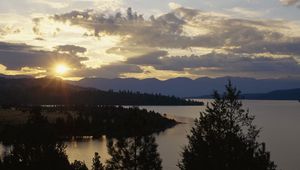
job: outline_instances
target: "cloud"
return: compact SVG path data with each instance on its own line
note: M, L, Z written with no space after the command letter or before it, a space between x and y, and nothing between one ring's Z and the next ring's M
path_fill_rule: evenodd
M46 5L52 8L57 9L67 8L69 5L68 3L59 1L51 0L52 1L48 0L30 0L34 3L38 3L39 4Z
M127 14L119 13L112 14L100 13L93 10L77 11L52 16L53 19L59 22L64 22L83 27L93 32L93 36L100 37L104 35L116 35L121 37L120 42L106 51L107 54L113 54L123 56L125 61L118 65L137 66L141 69L150 67L154 69L185 74L202 76L206 73L210 75L233 74L248 74L257 77L264 75L272 76L272 74L284 75L287 76L300 73L297 57L300 53L299 47L300 43L300 36L296 33L292 36L286 33L293 30L288 21L278 20L256 19L245 19L237 18L219 13L206 12L199 10L180 7L174 7L175 4L170 4L175 8L171 12L163 14L157 17L153 17L145 18L128 7ZM233 12L253 17L261 15L260 14L241 8L235 8ZM178 50L190 50L192 55L187 56L179 54L176 56L173 51ZM207 49L208 54L193 52L197 48ZM123 75L120 71L118 74Z
M300 3L300 0L280 0L281 3L285 5L294 5L298 3L299 1Z
M146 65L155 66L160 65L162 64L162 60L161 62L160 58L165 56L169 53L165 51L155 51L153 52L152 52L142 55L138 57L133 58L129 58L127 61L127 63L141 65Z
M92 77L111 78L115 78L122 77L123 74L130 73L142 73L143 71L139 66L135 65L120 63L111 63L113 64L101 66L100 68L85 68L79 69L76 71L72 71L74 72L70 73L77 77Z
M58 62L63 62L73 67L78 67L76 68L82 67L81 61L87 60L87 58L78 56L73 54L61 53L54 51L39 50L38 47L26 45L27 44L18 44L14 43L0 42L0 64L4 65L7 69L14 70L19 70L23 68L24 67L28 67L33 68L37 67L41 68L48 69Z
M145 20L143 16L132 11L129 7L126 15L117 12L114 16L106 16L105 14L97 13L91 10L85 11L74 11L60 15L56 15L52 17L54 20L59 21L66 22L68 21L75 25L79 25L83 27L87 28L93 31L95 36L100 36L101 33L117 35L126 36L130 36L124 39L124 43L133 44L131 45L138 44L152 46L156 46L164 44L170 46L170 42L172 42L181 37L175 36L180 34L182 31L181 27L185 22L181 18L176 17L174 13L171 13L155 18L152 16L149 20Z
M41 36L42 34L42 32L40 30L40 23L43 18L33 18L33 20L32 18L33 26L32 30L36 35Z
M127 46L125 47L114 47L107 50L106 53L111 54L115 54L125 56L127 58L131 58L145 56L151 57L153 55L159 55L159 56L163 55L167 55L169 53L167 52L162 50L158 50L155 48L140 47L136 46Z
M74 45L64 45L56 46L54 50L52 51L39 50L37 46L31 46L24 44L9 43L5 42L0 42L0 64L3 68L4 72L8 74L27 74L31 73L33 75L37 74L40 75L44 75L51 74L51 71L55 64L60 63L65 63L72 68L68 74L68 76L73 77L105 77L109 78L114 77L119 77L126 73L142 73L143 71L140 67L136 65L123 63L119 62L112 63L108 65L104 65L98 68L90 68L85 66L81 62L89 59L85 57L80 57L76 54L87 52L86 48Z
M234 76L248 77L263 78L280 78L295 77L299 77L300 71L300 66L294 57L289 57L276 58L268 57L256 57L234 56L230 56L230 58L227 57L223 58L216 57L210 58L205 58L209 61L210 59L213 63L211 63L213 67L201 67L190 69L186 69L190 74L194 74L200 76L200 75L207 76L229 76L227 75ZM217 62L222 64L212 64Z
M248 18L256 18L262 16L263 13L261 12L256 11L247 9L245 8L238 7L234 7L234 8L227 10L229 12L235 15L237 15Z
M94 4L97 9L103 11L114 11L121 8L123 5L123 0L94 0Z
M183 6L179 4L174 2L170 2L168 5L170 9L174 10L175 9L180 8Z
M55 47L56 50L62 52L68 52L70 54L76 55L78 53L84 53L88 50L86 48L74 45L62 45Z
M186 71L196 74L194 73L200 74L199 70L201 70L201 74L210 73L218 74L223 73L231 73L229 74L244 73L246 76L246 73L259 74L268 74L270 75L284 72L284 74L300 74L300 66L294 57L289 57L276 58L268 57L261 57L248 55L229 53L228 54L216 53L215 52L204 55L199 56L195 55L187 56L177 56L165 57L165 53L161 52L156 53L158 54L150 54L142 56L135 58L128 59L127 62L129 64L136 64L144 66L152 66L158 70Z
M256 53L267 53L285 55L300 56L300 38L296 38L286 41L280 41L280 40L272 42L268 42L262 41L250 43L248 44L235 49L232 49L233 52L240 53L249 53L247 54Z
M297 31L296 26L292 28L288 21L265 19L258 19L259 14L243 8L233 8L231 13L225 13L207 12L200 10L181 7L173 2L168 4L173 10L155 17L154 16L146 17L130 8L118 10L122 1L111 1L116 3L116 7L105 7L94 10L76 10L65 13L53 15L49 18L33 18L33 30L35 34L32 39L45 41L33 41L32 45L6 43L7 47L0 47L0 63L11 69L20 69L24 67L37 67L48 68L49 63L61 58L75 65L72 76L104 77L115 77L133 74L144 74L147 68L154 72L176 73L176 75L191 75L195 77L203 75L238 74L250 74L259 76L265 73L272 77L271 72L288 75L299 73L299 66L297 58L300 54L300 35ZM35 45L39 43L47 47L52 47L53 51L42 50ZM76 41L76 45L86 43L83 47L68 44L72 41ZM61 29L57 36L51 36L57 29ZM99 5L110 5L98 0ZM88 56L89 58L79 57Z
M148 19L144 19L143 15L138 14L134 12L129 8L126 15L117 12L114 16L108 16L102 13L98 13L92 10L82 11L71 11L73 12L53 16L52 18L57 21L66 22L84 27L93 31L95 36L101 36L101 34L119 35L124 37L120 45L123 46L137 46L171 48L187 48L194 47L217 48L229 49L233 47L241 47L249 44L258 42L267 44L267 43L276 41L279 39L284 39L288 41L291 38L277 31L286 27L284 22L272 20L257 20L237 19L214 13L207 13L196 9L178 8L169 13L164 14L156 18L152 17ZM194 32L203 32L205 33L192 35L184 28L189 28L189 30L194 30Z
M17 34L21 32L22 31L18 28L13 26L8 26L0 24L0 37L1 37L11 34Z

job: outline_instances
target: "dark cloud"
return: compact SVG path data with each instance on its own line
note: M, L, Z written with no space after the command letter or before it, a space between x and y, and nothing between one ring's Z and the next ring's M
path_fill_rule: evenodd
M131 64L144 65L159 65L161 64L160 57L163 57L167 55L169 53L165 51L156 51L154 52L153 52L139 56L140 57L130 58L126 61Z
M64 52L68 52L70 54L84 53L88 50L86 48L74 45L62 45L55 47L57 51Z
M198 56L194 55L188 56L179 56L165 57L158 55L152 55L150 60L148 55L140 56L142 57L128 59L127 63L131 64L135 64L147 66L152 66L156 69L160 70L164 70L183 71L188 70L193 73L200 69L203 73L229 73L265 73L274 74L283 72L286 74L300 74L300 66L296 60L292 57L279 58L265 57L257 57L246 55L239 55L231 53L229 54L222 54L213 52L209 54Z
M56 51L49 51L41 50L37 49L38 47L26 45L27 44L18 44L12 43L0 42L0 64L1 64L12 70L19 70L23 67L38 67L46 69L53 66L56 62L64 62L73 67L82 67L81 61L87 60L87 58L83 57L78 57L77 55L64 53L60 53Z
M35 38L35 40L41 41L45 41L45 39L40 37L36 37L38 38Z
M235 57L229 58L211 58L207 60L216 60L221 63L222 62L224 63L219 65L215 64L212 64L213 67L203 67L191 69L186 69L189 73L197 75L216 76L229 76L227 75L234 76L250 77L263 78L278 78L295 77L299 77L300 71L300 66L297 61L293 57L281 58L259 57Z
M109 65L105 65L99 68L83 68L76 71L72 72L73 75L79 77L94 77L111 78L115 78L120 77L125 73L142 73L143 71L139 66L130 64L118 63L113 63Z
M250 43L246 45L240 47L236 49L232 49L233 52L240 53L269 53L276 54L295 55L300 55L300 38L296 38L298 39L292 39L288 41L280 41L280 40L273 42L266 42L262 41Z

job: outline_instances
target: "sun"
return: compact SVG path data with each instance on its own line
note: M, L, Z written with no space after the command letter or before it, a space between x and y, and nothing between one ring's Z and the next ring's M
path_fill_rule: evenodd
M59 75L63 75L67 73L70 69L67 65L63 64L59 64L55 66L55 73Z

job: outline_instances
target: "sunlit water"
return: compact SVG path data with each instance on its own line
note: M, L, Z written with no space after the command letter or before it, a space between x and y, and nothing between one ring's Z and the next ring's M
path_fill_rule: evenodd
M245 100L243 101L245 108L249 108L250 112L256 116L255 122L262 130L260 140L266 142L268 151L271 151L271 159L275 161L281 170L299 170L300 168L300 103L296 101L267 101ZM163 161L163 166L165 170L174 170L179 169L175 166L178 162L182 148L187 142L186 136L193 124L193 119L199 116L199 112L204 110L206 106L141 106L146 109L168 114L171 117L176 117L179 121L187 123L178 125L156 136L156 141L158 145L158 150ZM68 146L66 150L69 157L70 161L77 160L84 160L87 165L90 166L94 152L99 152L103 161L109 158L106 147L106 138L102 137L101 139L95 140L87 140L68 142L66 143ZM209 100L205 100L205 102L209 102Z

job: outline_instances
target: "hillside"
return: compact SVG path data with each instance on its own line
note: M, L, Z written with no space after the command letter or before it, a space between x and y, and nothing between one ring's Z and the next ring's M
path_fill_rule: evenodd
M276 90L266 93L256 93L242 94L241 97L242 99L255 100L300 100L300 88L295 88L297 89L290 89ZM192 98L209 99L213 97L210 95L204 95L202 96L194 97L190 97Z
M105 105L200 105L203 103L197 102L188 101L175 97L165 96L157 94L147 94L138 92L134 93L127 91L113 92L115 91L104 91L92 88L85 88L70 84L60 79L54 78L43 78L39 79L25 78L16 79L0 78L0 104L34 105L53 105L68 104L72 105L74 104Z
M298 89L279 90L272 91L268 93L252 94L247 94L241 95L244 97L242 98L249 99L266 100L300 100L300 88L296 88Z

